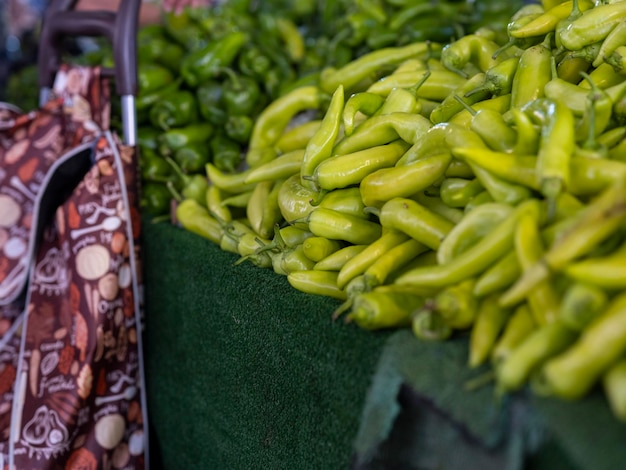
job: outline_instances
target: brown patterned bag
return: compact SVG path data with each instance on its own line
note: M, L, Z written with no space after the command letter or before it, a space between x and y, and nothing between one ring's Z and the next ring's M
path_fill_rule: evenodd
M109 87L97 69L63 66L57 74L52 97L40 110L22 114L7 106L0 113L0 335L0 468L15 469L139 469L148 467L146 407L141 344L139 240L140 224L137 201L135 147L123 145L109 129Z

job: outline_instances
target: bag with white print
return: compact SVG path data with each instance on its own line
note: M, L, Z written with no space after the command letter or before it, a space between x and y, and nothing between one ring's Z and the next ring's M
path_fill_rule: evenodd
M98 68L61 66L56 74L55 84L48 102L37 110L25 114L7 105L0 108L0 468L27 470L60 469L148 469L147 424L141 341L141 273L138 241L140 233L135 146L124 145L109 128L110 93L108 80L102 77Z

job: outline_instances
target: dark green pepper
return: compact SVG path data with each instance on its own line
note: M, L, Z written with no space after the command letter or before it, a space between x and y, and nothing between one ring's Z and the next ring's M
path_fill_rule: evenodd
M203 174L198 173L192 174L185 174L175 161L169 157L164 157L166 161L170 164L182 184L182 188L181 193L182 197L189 199L193 199L206 208L206 192L208 188L208 182L207 177ZM175 187L172 183L168 183L171 190Z
M248 142L251 135L254 124L253 119L247 115L234 115L229 115L224 128L227 136L231 139L241 144L245 144Z
M138 128L137 134L137 138L138 146L142 149L148 148L154 150L158 148L159 143L158 138L161 133L161 131L151 126L142 126Z
M187 84L192 87L196 87L206 80L213 78L225 67L229 67L235 59L248 40L248 35L240 31L233 31L218 41L214 41L199 49L191 52L184 57L181 63L181 74Z
M180 80L175 80L175 81L156 90L146 93L140 91L135 101L135 107L138 112L143 111L147 111L150 107L159 102L178 90L180 85Z
M212 136L214 132L214 128L212 124L205 122L198 122L200 123L191 124L185 127L168 130L160 135L158 139L160 145L165 148L166 152L163 153L170 153L186 146L194 142L207 142Z
M210 147L213 163L219 170L226 172L234 172L242 161L242 150L241 145L225 136L221 134L217 134L210 140Z
M223 87L224 93L224 102L226 110L229 115L250 115L255 108L258 99L261 93L259 86L256 80L252 78L238 75L231 68L224 68L223 72L227 74L228 79Z
M220 82L213 80L209 80L200 85L196 90L197 104L198 104L199 112L203 119L215 125L221 125L225 124L227 117L223 95L224 95L222 85Z
M239 70L244 74L250 77L256 78L258 80L262 80L273 65L269 57L262 52L257 46L251 45L243 50L238 59L237 65Z
M171 192L165 184L154 182L146 182L141 189L140 206L141 210L153 216L158 216L166 214L169 212L172 198Z
M144 180L159 182L165 182L171 179L171 175L172 171L170 166L155 150L148 148L142 148L139 153L139 160L141 176Z
M205 166L210 160L210 152L208 142L191 142L186 145L178 149L174 154L174 159L180 167L183 172L188 174L201 172L204 171Z
M137 81L139 94L146 95L162 88L174 81L173 73L165 67L154 63L140 63L137 72Z
M168 130L173 127L178 127L185 126L198 120L198 111L195 97L192 92L185 90L178 90L153 105L150 111L150 121L156 127L164 130Z

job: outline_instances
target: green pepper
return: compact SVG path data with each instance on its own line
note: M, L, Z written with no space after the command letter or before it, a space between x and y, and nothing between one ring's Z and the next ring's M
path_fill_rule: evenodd
M178 90L154 104L150 111L150 121L156 127L164 130L168 130L173 127L181 127L197 121L198 116L198 111L195 97L192 92L185 90Z
M230 66L248 40L248 35L240 31L232 31L220 40L211 42L207 46L191 52L184 57L181 64L181 73L186 83L191 87L196 87L206 80L213 78L225 67Z
M164 86L152 91L144 93L143 90L139 92L135 101L135 105L138 115L142 114L146 114L148 119L144 120L149 121L149 109L157 103L165 99L173 93L177 92L179 89L181 81L179 80L174 80L174 81Z
M240 144L229 138L221 134L216 134L210 141L210 146L213 164L220 170L231 173L235 171L241 162L242 158L242 149Z
M191 51L197 50L206 47L209 38L203 29L191 19L187 13L189 9L179 13L168 12L163 15L163 24L168 36L172 38L186 50Z
M200 172L204 170L205 166L210 160L210 150L207 142L191 142L186 145L175 152L173 156L174 160L178 163L183 172L190 174Z
M204 207L206 206L206 194L208 187L207 176L198 173L189 175L184 173L176 162L171 158L166 156L165 159L170 165L182 183L181 199L193 199ZM170 190L174 190L173 184L168 183Z
M146 95L166 86L174 81L173 73L165 67L154 63L140 63L137 72L137 78L138 90L141 95Z
M144 211L153 216L158 216L163 215L169 212L172 196L168 188L165 184L156 182L146 182L142 185L140 203L140 208Z
M215 80L208 80L201 84L196 90L197 103L200 115L211 124L218 125L222 125L226 122L227 116L224 103L222 83Z
M213 134L215 128L209 123L196 123L188 126L169 130L161 134L158 138L159 144L164 147L164 153L170 153L188 145L193 142L205 142L209 140Z
M185 49L178 44L171 42L167 42L161 47L159 55L155 58L156 62L164 66L170 70L177 73L180 68L180 65L185 54Z
M272 66L270 58L261 51L260 48L254 45L249 45L239 54L237 65L239 70L244 74L248 76L259 80L263 79Z
M227 136L231 139L241 144L246 144L249 140L254 124L254 122L250 116L246 115L230 115L227 119L224 128Z
M225 68L221 71L226 74L228 78L226 82L223 86L223 97L226 110L230 115L250 115L255 108L258 99L260 95L260 87L255 79L248 77L239 75L229 68Z
M161 156L157 154L155 150L148 148L141 148L139 155L139 160L141 176L144 180L157 181L165 182L170 177L172 172L170 166Z

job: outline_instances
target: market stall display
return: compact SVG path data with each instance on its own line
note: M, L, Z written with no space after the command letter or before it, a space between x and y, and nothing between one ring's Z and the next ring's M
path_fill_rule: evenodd
M155 359L151 394L162 420L192 406L208 423L177 423L177 427L211 433L222 448L214 453L160 426L159 438L194 448L189 457L234 458L243 469L262 454L268 465L280 465L286 446L270 451L273 434L266 430L267 448L238 457L225 438L235 432L223 423L239 421L217 398L212 411L197 400L199 389L180 401L181 408L162 407L170 385L199 373L196 362L183 361L185 345L175 341L163 348L172 330L185 337L218 320L225 342L211 335L216 355L228 355L228 345L246 350L264 330L259 324L243 339L231 323L250 314L234 307L255 294L245 290L237 301L226 276L252 280L247 288L259 293L266 284L289 303L307 300L306 309L321 315L338 336L353 332L360 352L372 347L366 364L352 377L360 388L376 368L367 402L345 407L343 417L353 436L356 416L363 406L353 465L374 468L381 448L393 455L392 429L400 395L410 404L415 394L453 421L454 427L477 431L471 436L487 442L492 424L460 411L436 390L445 390L446 371L455 371L455 393L471 395L475 411L484 406L503 420L515 420L517 409L541 411L523 414L544 423L511 427L498 445L478 452L512 452L491 465L519 465L530 455L541 461L547 445L574 461L570 467L592 468L579 450L582 438L569 439L566 416L594 415L611 436L619 436L626 416L624 387L626 342L623 260L624 256L626 99L624 1L548 0L533 3L361 1L299 2L295 10L285 2L228 2L211 9L189 9L139 31L139 80L138 113L144 212L148 244L154 251L176 239L195 248L192 254L147 257L154 269L147 292L150 307L171 329L154 326L148 348ZM225 296L193 292L194 284L164 281L162 258L198 265L197 253L219 261L195 270ZM169 324L177 302L166 293L170 283L200 303ZM425 360L446 357L443 373L389 358L408 350ZM204 366L225 381L212 387L212 393L240 380L239 367ZM334 455L328 448L317 464L341 465L349 460L343 443ZM271 357L251 377L253 384L280 371ZM107 63L107 50L103 48L82 58L89 63ZM269 295L257 309L262 318L276 309ZM608 446L604 451L606 469L621 456ZM293 383L270 380L269 395L280 385L293 394ZM258 422L242 432L249 439L264 432ZM376 394L393 378L392 397ZM311 360L326 364L316 351L303 345ZM307 379L297 367L290 374L295 384ZM262 421L257 408L248 410L251 422ZM175 451L164 449L165 460L173 466ZM223 419L221 433L205 427ZM310 451L298 446L296 459ZM331 332L324 340L337 346ZM296 333L274 326L289 337Z

